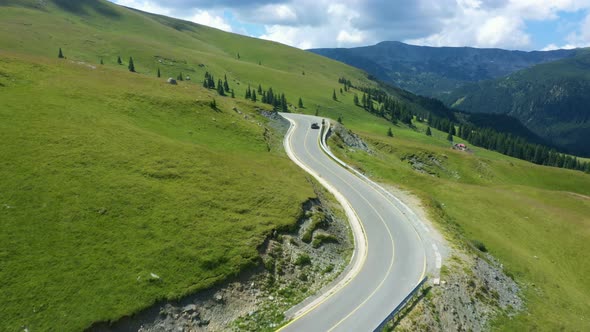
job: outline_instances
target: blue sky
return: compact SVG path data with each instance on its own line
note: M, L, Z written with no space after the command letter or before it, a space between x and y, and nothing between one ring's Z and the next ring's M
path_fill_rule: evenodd
M342 0L338 1L324 0L111 0L116 3L143 10L184 19L211 26L224 30L279 42L301 48L332 47L353 47L373 44L387 40L396 40L418 45L449 46L494 47L509 49L530 50L583 47L590 46L590 0Z

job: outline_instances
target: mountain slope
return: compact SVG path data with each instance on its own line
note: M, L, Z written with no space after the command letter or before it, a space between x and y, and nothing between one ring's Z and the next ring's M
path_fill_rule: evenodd
M366 71L381 80L395 85L418 94L429 96L436 96L451 91L465 83L501 77L521 69L527 68L537 64L556 60L572 56L576 52L571 50L561 50L544 52L536 51L532 52L512 51L497 49L480 49L465 47L429 47L409 45L398 42L383 42L372 46L344 49L313 49L309 51L343 62Z
M137 73L155 76L159 67L163 77L176 77L181 73L200 82L207 71L217 79L226 75L237 96L243 96L249 84L254 88L262 83L265 90L269 87L286 95L289 102L295 104L300 96L308 109L315 109L315 105L329 103L334 88L338 88L337 79L343 76L363 85L372 85L363 72L335 61L276 43L228 33L197 24L145 13L114 5L105 1L87 0L72 3L68 1L45 1L42 6L35 0L15 1L0 0L0 4L5 5L0 12L0 48L43 56L56 57L61 46L66 57L98 65L102 58L105 65L116 65L118 55L124 60L120 70L126 70L129 57L133 57Z
M590 137L590 111L587 107L590 103L590 51L581 49L575 57L540 65L514 73L503 78L467 85L458 89L444 98L448 104L465 111L481 113L497 113L506 114L518 118L526 127L555 145L566 149L572 153L590 156L590 146L586 143Z

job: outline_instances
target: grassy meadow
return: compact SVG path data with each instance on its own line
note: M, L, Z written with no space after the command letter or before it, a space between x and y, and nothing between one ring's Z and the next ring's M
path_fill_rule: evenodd
M271 142L264 138L265 120L252 111L252 105L230 98L218 99L219 111L210 108L211 93L194 84L167 85L164 81L105 68L92 69L86 64L25 56L2 52L0 58L0 216L3 230L0 234L0 296L4 302L0 311L0 330L11 331L27 326L32 330L76 331L98 320L112 320L146 307L158 299L175 298L210 286L258 261L257 247L272 230L295 224L303 202L314 194L303 173L279 149L282 136ZM235 106L245 114L232 111Z

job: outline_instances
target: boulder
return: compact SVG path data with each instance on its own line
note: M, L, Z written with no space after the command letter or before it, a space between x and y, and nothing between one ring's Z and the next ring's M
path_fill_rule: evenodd
M172 78L168 78L167 83L171 84L172 85L177 85L177 81L176 80Z

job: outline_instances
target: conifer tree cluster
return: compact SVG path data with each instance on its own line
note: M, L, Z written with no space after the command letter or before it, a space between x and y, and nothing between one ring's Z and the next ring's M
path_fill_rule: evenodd
M394 125L399 121L410 126L412 125L413 115L405 103L398 101L394 98L389 96L384 96L380 94L373 95L373 90L368 89L367 92L363 92L362 98L358 105L362 107L367 111L371 113L390 120ZM358 97L354 100L358 102Z
M225 90L223 85L223 81L220 79L219 78L217 85L217 91L220 96L225 96Z
M267 91L263 90L262 86L259 84L257 89L252 89L249 85L246 91L245 98L256 102L260 97L260 102L273 106L275 111L288 112L288 103L284 93L277 93L270 87ZM300 100L301 104L302 106L302 100Z
M437 117L429 116L428 120L429 126L448 133L448 137L457 136L476 146L499 152L506 155L531 162L536 164L577 170L590 172L590 163L586 162L582 162L575 157L561 153L552 148L538 144L527 142L524 138L505 133L502 133L490 128L482 128L469 124L458 124L446 119L442 119Z
M203 83L203 87L207 88L208 89L216 89L219 95L221 96L225 96L230 93L231 93L232 97L235 97L235 95L232 88L231 90L227 79L227 75L224 75L224 80L218 79L217 84L215 83L215 79L213 75L207 72L206 71L205 76Z
M209 89L216 89L215 82L213 75L206 72L203 84L203 87Z
M343 77L342 77L337 81L341 84L343 84L343 87L344 91L349 91L353 86L350 80L347 79Z

